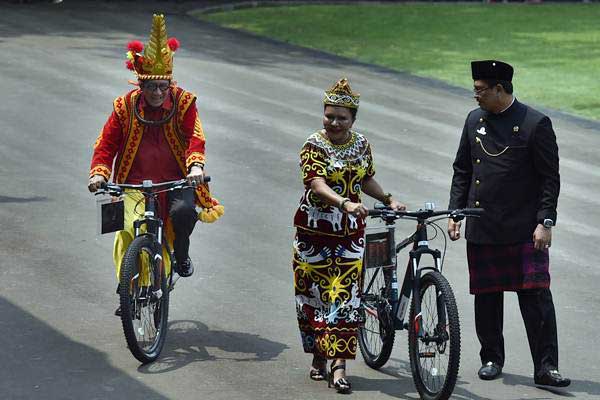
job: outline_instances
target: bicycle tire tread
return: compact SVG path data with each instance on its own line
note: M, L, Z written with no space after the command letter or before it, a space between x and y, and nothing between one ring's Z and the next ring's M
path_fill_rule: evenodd
M140 251L144 248L152 249L153 245L152 239L149 236L143 235L135 238L126 250L121 267L121 274L119 284L119 293L121 308L121 318L123 331L129 350L136 359L144 364L152 362L156 360L160 354L166 338L166 329L168 317L169 292L166 288L166 279L163 279L162 286L162 290L164 298L161 298L162 307L165 307L160 329L162 330L155 350L150 355L144 351L139 347L134 330L133 323L133 318L130 311L130 298L128 286L137 263L137 258Z
M444 303L448 319L449 333L450 351L447 376L441 390L436 393L431 392L427 389L422 381L417 365L416 354L418 350L418 345L416 345L416 335L414 331L414 301L411 301L409 334L408 341L410 363L414 383L422 399L427 400L445 400L449 399L453 391L458 377L458 373L460 365L460 352L461 344L459 315L454 294L450 285L446 278L438 271L433 271L421 276L421 294L424 293L425 283L433 284L436 288L444 297Z

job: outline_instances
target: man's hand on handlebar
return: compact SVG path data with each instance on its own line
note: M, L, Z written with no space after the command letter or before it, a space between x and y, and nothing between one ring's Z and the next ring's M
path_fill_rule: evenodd
M190 185L194 186L198 186L204 182L204 172L202 168L199 166L195 165L193 166L192 166L189 173L186 177Z
M460 234L461 223L460 221L456 222L451 218L449 218L448 221L448 234L451 240L455 241L459 239L461 235Z
M94 192L95 192L99 189L105 184L106 184L106 180L103 176L99 175L93 175L89 180L88 186L88 190L93 193Z

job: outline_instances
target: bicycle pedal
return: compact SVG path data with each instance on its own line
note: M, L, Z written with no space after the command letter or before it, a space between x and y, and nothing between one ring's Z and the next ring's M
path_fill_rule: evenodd
M419 354L419 358L435 358L435 352L420 352Z

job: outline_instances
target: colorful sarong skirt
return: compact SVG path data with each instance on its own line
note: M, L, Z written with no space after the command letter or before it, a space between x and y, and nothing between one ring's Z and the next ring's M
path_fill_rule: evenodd
M354 359L356 355L358 329L361 319L359 314L362 271L362 258L364 250L364 231L345 237L337 237L310 233L298 228L294 243L293 266L296 308L301 337L304 351L329 359Z
M467 242L467 255L470 278L470 294L478 294L505 291L515 291L524 289L549 288L550 284L549 263L549 249L535 250L533 242L510 245L480 245Z

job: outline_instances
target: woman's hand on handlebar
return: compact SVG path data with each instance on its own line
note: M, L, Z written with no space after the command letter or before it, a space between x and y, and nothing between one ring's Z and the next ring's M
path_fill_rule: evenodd
M461 222L460 221L456 222L451 218L449 218L448 221L448 234L451 240L454 241L458 240L461 236L460 231L461 226Z
M88 190L93 193L94 192L95 192L99 189L104 185L106 184L106 180L103 176L99 175L93 175L89 180L88 186Z
M396 199L391 199L391 201L389 205L387 206L391 209L395 211L406 211L406 205L395 200Z
M358 217L359 216L363 217L363 218L368 216L368 209L361 203L349 202L345 202L343 206L343 211L347 213Z

